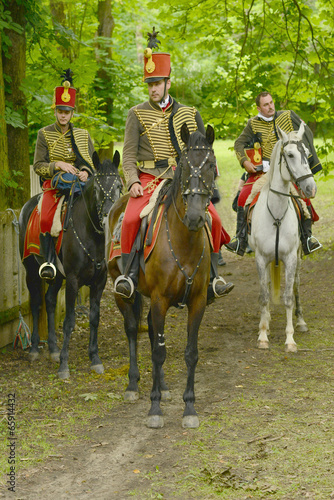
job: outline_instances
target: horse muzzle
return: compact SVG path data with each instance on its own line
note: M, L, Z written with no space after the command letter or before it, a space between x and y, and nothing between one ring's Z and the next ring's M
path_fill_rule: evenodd
M305 198L314 198L316 195L317 191L317 187L315 182L313 178L309 178L299 183L300 190L301 190Z
M203 216L199 215L191 215L187 213L184 218L183 222L189 231L197 231L203 227L205 223L205 219Z

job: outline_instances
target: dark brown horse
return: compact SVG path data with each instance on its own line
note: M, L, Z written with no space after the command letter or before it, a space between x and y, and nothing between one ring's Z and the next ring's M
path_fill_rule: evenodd
M51 358L56 361L60 360L60 366L58 372L59 377L64 379L69 377L68 352L70 337L75 325L75 303L79 288L87 284L90 288L90 331L89 354L92 369L99 373L103 373L103 366L98 354L97 331L99 323L100 309L100 302L107 278L107 268L105 258L105 236L103 224L104 220L115 201L119 198L123 186L118 171L120 156L117 150L112 160L104 160L103 164L99 164L98 155L94 153L93 159L96 170L94 174L87 182L81 194L75 200L71 210L67 229L64 233L59 258L66 276L66 314L63 326L64 341L60 355L55 330L55 310L58 292L62 284L64 277L58 268L55 279L49 284L45 297L48 322L48 345ZM32 345L29 354L32 361L38 357L38 347L40 339L38 329L39 311L42 301L42 281L39 275L39 267L41 263L37 256L31 255L23 260L26 271L26 280L30 296L31 309L33 318ZM36 195L27 202L22 209L19 220L20 236L20 252L23 257L24 242L27 225L31 214L38 202L40 195Z
M127 303L115 295L116 302L124 318L124 324L129 344L130 357L129 384L126 390L125 399L138 399L138 388L139 372L137 364L137 332L140 319L140 293L150 298L150 311L148 317L149 334L152 350L153 376L153 385L151 393L151 404L147 424L151 428L163 427L164 423L160 405L161 393L168 390L164 380L163 365L166 355L164 327L167 310L172 306L186 305L188 309L187 344L185 351L185 359L188 371L186 388L183 397L185 404L182 426L193 428L198 427L199 421L194 405L195 400L194 383L195 370L198 359L198 332L207 302L207 292L210 276L210 244L205 225L208 205L212 195L216 170L216 162L212 146L214 139L214 132L211 126L207 127L206 136L197 131L190 135L186 123L181 127L181 137L186 146L183 152L165 201L166 208L155 246L145 266L145 272L140 271L138 288L133 305ZM121 213L125 210L128 197L122 197L114 206L109 216L109 227L112 235ZM116 260L112 259L109 263L109 270L114 282L120 273Z

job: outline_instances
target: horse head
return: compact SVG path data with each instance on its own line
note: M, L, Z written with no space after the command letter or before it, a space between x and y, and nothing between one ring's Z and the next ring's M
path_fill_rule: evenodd
M207 127L205 136L198 131L194 131L191 135L185 122L181 128L181 139L185 143L185 147L182 153L179 164L180 172L180 188L185 207L185 213L183 221L189 230L196 231L203 227L206 217L206 212L212 196L213 192L216 173L216 160L212 146L214 139L214 130L210 125Z
M290 180L296 184L304 194L306 198L311 198L315 197L317 189L308 161L308 150L302 141L305 128L304 122L302 121L298 131L293 131L287 134L277 126L278 135L281 142L281 156L284 160L284 168L281 168L281 174L284 180Z
M96 171L94 175L94 193L99 220L101 227L103 226L103 220L108 214L115 201L119 198L123 187L122 181L118 171L120 160L120 155L118 151L115 151L112 162L110 159L105 159L101 164L96 151L93 155L93 161Z

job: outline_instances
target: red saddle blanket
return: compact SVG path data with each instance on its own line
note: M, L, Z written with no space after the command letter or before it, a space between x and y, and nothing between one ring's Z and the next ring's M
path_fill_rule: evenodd
M32 254L41 255L40 250L40 245L39 236L41 231L40 224L40 215L36 206L32 212L28 222L25 237L24 246L24 250L22 260L23 260ZM60 250L62 241L63 233L62 229L59 235L55 244L56 252L58 255ZM62 216L62 224L63 222L65 213Z
M144 251L144 261L146 262L154 249L161 224L162 219L165 209L165 205L160 205L158 210L158 214L156 218L153 222L153 226L152 241L148 246L146 243L146 238L152 223L152 219L149 223L145 235L143 253ZM109 261L110 261L117 257L121 256L121 248L120 241L112 241L109 257ZM211 232L207 224L205 226L210 242L211 249L213 247L213 242Z

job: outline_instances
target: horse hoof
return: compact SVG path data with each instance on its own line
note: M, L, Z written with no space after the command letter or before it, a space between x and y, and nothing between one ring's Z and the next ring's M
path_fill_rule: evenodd
M63 380L69 379L70 377L70 371L68 370L64 370L62 371L58 371L58 377Z
M264 349L268 350L269 348L269 342L267 341L258 341L257 345L258 349Z
M288 352L293 353L297 352L298 348L297 350L297 345L295 344L286 344L285 347L285 352L290 353Z
M182 427L185 428L198 428L199 426L199 419L197 415L186 415L188 416L184 416L182 420Z
M52 352L54 353L50 353L50 359L55 362L60 362L60 352Z
M124 394L124 401L129 402L134 402L138 400L139 398L139 393L135 391L126 391Z
M104 372L104 368L102 364L96 364L98 365L93 365L91 366L91 370L96 372L98 374L103 374Z
M29 361L32 362L36 361L39 357L39 352L30 352L29 355Z
M296 330L301 333L305 333L309 331L307 325L305 324L299 324L301 325L296 325Z
M159 415L149 415L147 420L146 424L148 428L160 428L164 427L164 421L163 416Z
M172 399L171 395L169 390L162 390L161 393L161 401L171 401Z

